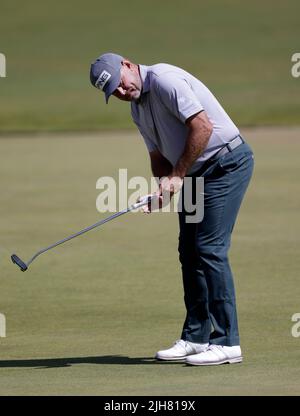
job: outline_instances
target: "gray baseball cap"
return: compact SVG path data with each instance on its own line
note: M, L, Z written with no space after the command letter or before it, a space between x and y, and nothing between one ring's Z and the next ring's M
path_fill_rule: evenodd
M105 53L97 58L91 65L90 72L90 80L93 86L103 91L105 94L106 103L108 103L109 98L113 92L117 89L120 83L121 79L121 75L120 71L122 66L123 57L117 54L111 53Z

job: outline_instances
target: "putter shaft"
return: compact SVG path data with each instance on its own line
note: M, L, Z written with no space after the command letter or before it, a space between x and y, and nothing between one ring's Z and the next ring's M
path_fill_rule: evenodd
M26 263L24 262L14 253L11 257L12 261L19 266L22 271L26 271L28 267L38 256L47 251L70 240L91 230L102 225L103 224L112 220L128 212L132 211L148 204L149 204L156 195L146 195L148 196L142 197L140 201L126 208L125 209L114 214L109 217L99 221L61 240L48 246L48 247L44 248L39 251Z
M42 249L35 254L27 263L27 268L31 262L37 257L41 254L51 249L68 241L91 230L101 225L130 211L130 208L126 208L126 209L114 214L111 216L98 222L79 231L55 243L47 247Z

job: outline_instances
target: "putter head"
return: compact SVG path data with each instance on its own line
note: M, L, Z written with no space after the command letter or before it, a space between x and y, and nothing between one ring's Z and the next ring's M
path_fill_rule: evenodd
M27 266L16 254L13 254L11 257L12 262L18 265L23 272L27 270L28 267Z

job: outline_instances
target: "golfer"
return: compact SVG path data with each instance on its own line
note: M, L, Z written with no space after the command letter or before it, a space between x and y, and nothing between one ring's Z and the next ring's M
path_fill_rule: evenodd
M179 238L179 255L182 271L186 316L180 338L168 349L157 351L156 358L160 360L182 360L191 365L213 365L227 363L237 363L242 361L238 324L234 283L228 257L231 236L238 212L252 174L254 161L252 150L242 137L237 127L208 88L199 80L183 69L167 64L156 64L152 66L138 65L119 55L112 53L104 53L93 62L90 69L90 78L92 85L103 91L107 103L111 95L121 100L131 102L131 115L144 140L149 152L153 174L161 179L158 192L163 197L167 193L184 192L184 178L188 176L195 178L204 177L204 215L202 221L193 223L186 220L188 213L183 209L179 214L180 233Z

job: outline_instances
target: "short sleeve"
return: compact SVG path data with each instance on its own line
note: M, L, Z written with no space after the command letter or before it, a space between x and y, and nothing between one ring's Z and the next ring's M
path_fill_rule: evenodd
M153 83L154 89L155 92L163 103L171 113L184 123L190 117L204 110L201 104L190 86L186 80L173 74L166 73L156 77Z

